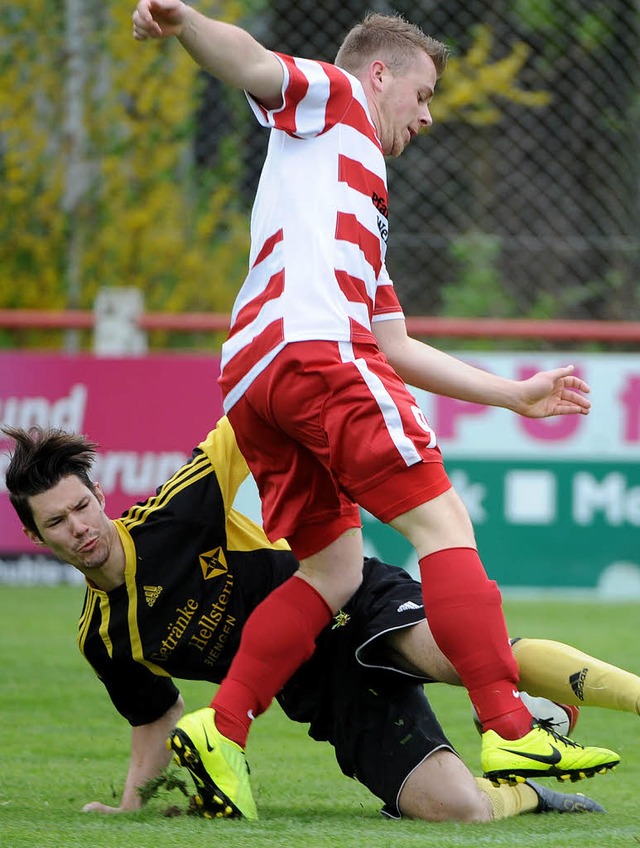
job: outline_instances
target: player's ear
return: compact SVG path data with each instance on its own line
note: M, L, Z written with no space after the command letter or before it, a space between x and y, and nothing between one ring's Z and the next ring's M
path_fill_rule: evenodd
M104 508L106 503L106 498L100 484L100 483L93 483L94 491L95 495L102 507Z
M382 86L384 78L388 71L388 69L384 62L380 60L375 60L370 64L369 69L370 81L375 90L379 90Z
M23 532L30 541L34 544L38 546L46 546L44 542L37 533L23 526L22 529Z

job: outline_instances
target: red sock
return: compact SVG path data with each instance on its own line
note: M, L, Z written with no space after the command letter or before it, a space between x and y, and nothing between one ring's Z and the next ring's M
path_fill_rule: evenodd
M531 715L519 699L517 684L519 678L516 662L511 651L503 613L500 593L495 582L489 580L476 550L471 548L451 548L422 557L420 564L425 612L436 643L454 666L468 692L484 730L493 729L503 738L514 739L525 735L531 728Z
M256 607L244 626L240 646L228 673L210 705L216 710L216 726L220 732L244 748L252 719L266 710L274 697L294 673L314 653L316 636L330 622L333 613L321 594L305 580L294 576L276 589Z

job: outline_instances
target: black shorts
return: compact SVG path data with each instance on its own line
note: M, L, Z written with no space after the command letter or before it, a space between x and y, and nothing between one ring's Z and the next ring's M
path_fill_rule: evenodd
M413 676L396 667L381 638L391 631L413 626L425 619L420 585L402 569L370 559L365 562L363 585L318 639L315 655L296 674L277 698L286 714L294 720L310 723L309 735L316 740L330 742L334 747L337 760L344 774L359 781L384 802L383 813L399 818L398 798L405 781L419 764L436 750L444 748L454 751L424 695L423 686L427 679Z

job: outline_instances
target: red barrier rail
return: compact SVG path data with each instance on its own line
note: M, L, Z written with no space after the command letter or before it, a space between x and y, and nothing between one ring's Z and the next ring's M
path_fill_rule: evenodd
M551 320L420 317L407 317L407 326L410 334L422 337L532 339L567 341L628 343L640 342L640 322L604 321ZM61 311L0 309L0 328L17 329L92 329L95 324L95 314L89 310L71 310ZM229 315L217 313L143 313L137 324L143 330L165 330L189 332L203 332L226 331L229 326Z

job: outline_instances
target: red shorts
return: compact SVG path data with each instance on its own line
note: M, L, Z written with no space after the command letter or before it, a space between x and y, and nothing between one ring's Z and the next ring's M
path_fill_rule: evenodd
M228 412L239 446L253 474L261 496L264 528L271 541L285 537L300 560L320 551L348 529L361 526L358 504L385 523L448 490L451 484L445 472L436 439L416 401L376 346L323 341L289 343Z

